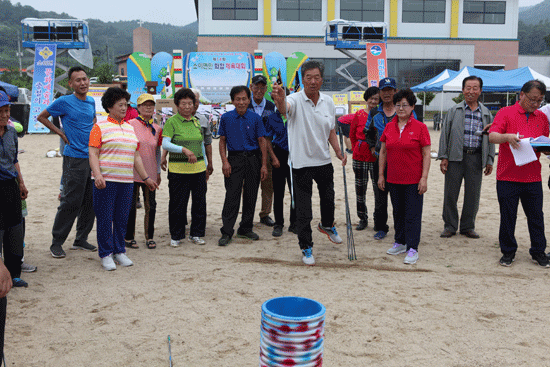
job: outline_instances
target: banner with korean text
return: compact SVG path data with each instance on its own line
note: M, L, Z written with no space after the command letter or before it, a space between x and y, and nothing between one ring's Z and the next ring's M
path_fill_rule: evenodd
M368 86L378 86L378 81L386 77L387 77L387 66L386 47L386 43L367 43L366 46L367 73L368 77Z
M49 129L37 121L37 116L53 101L55 77L56 53L56 44L37 44L35 48L35 57L33 78L31 106L28 128L28 133L48 133Z

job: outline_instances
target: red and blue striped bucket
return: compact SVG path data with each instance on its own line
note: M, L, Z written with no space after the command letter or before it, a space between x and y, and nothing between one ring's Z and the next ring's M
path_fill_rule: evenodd
M290 366L301 367L322 367L323 356L325 308L321 303L310 299L299 297L280 297L267 300L262 306L261 336L260 343L260 367Z

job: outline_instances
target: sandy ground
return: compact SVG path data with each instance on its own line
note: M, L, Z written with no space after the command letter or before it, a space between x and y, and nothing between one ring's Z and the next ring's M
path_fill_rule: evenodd
M344 240L344 245L333 245L321 233L314 231L316 267L302 265L296 236L286 231L278 240L271 236L271 228L255 223L255 231L262 237L258 242L236 239L226 248L217 247L224 193L217 141L214 141L215 172L209 183L206 246L198 246L187 242L180 248L170 248L167 217L168 195L166 175L158 193L157 250L146 249L143 242L142 210L138 210L140 249L127 251L135 266L110 272L102 270L97 253L68 250L74 238L74 229L65 246L67 258L55 259L50 256L51 230L57 206L58 185L61 172L61 158L45 158L46 151L59 145L57 136L32 135L20 139L20 162L29 192L25 260L39 267L37 273L22 275L30 287L9 292L5 350L7 366L169 366L167 335L171 335L174 366L258 366L261 306L268 299L281 296L302 296L318 300L326 306L324 365L329 367L370 366L550 366L548 330L550 269L542 269L532 263L528 253L529 241L525 217L520 209L516 233L520 246L513 267L499 267L500 250L496 244L499 224L498 204L495 189L495 173L484 179L477 229L482 238L473 240L460 235L441 240L443 180L438 161L432 160L428 190L425 196L419 263L412 266L403 264L404 255L394 257L385 254L393 241L393 231L382 241L373 240L372 221L365 231L354 233L358 261L348 261L345 240L345 207L341 166L335 157L336 207L337 226ZM357 223L352 167L346 166L353 223ZM314 226L319 220L318 196L314 195ZM373 194L368 188L368 208L372 219ZM438 132L432 132L433 150L437 150ZM544 209L550 213L550 195L546 195ZM95 229L90 235L90 243L96 244ZM548 177L548 166L545 162L542 177Z

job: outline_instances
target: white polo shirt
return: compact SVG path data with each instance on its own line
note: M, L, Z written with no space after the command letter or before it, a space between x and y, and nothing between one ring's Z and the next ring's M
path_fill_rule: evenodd
M286 100L290 107L287 112L289 155L292 163L292 167L297 169L307 167L312 167L326 165L332 162L330 154L329 145L328 141L331 130L335 129L335 106L331 97L321 93L316 106L312 100L308 98L303 90L299 92L289 95Z

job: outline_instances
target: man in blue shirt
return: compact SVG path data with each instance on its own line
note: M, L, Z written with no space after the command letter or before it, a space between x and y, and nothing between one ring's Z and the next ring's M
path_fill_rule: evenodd
M238 237L246 238L257 241L260 237L252 231L253 225L253 220L260 180L265 180L267 176L267 155L264 124L258 115L248 109L251 97L251 92L247 86L237 86L232 88L230 94L235 110L226 113L221 116L219 128L220 141L219 148L222 164L222 171L225 177L224 182L226 193L222 214L223 227L221 229L222 236L218 242L218 246L227 246L230 242L234 233L234 226L239 212L241 193L243 197L242 219L237 233Z
M260 116L265 126L267 126L267 118L276 111L275 104L264 97L267 90L267 78L262 75L257 75L252 78L251 87L252 97L248 109L254 112ZM260 183L262 203L261 201L261 209L259 214L260 218L260 223L270 226L274 226L275 223L270 216L273 200L272 166L270 159L268 156L267 163L268 177ZM270 155L272 154L268 151Z
M284 226L284 213L283 215L285 187L287 183L291 194L293 194L290 173L290 168L288 164L289 149L288 144L288 134L286 124L278 110L267 118L266 127L268 135L272 137L271 143L266 143L272 145L273 157L273 164L272 175L274 198L273 207L275 218L275 222L272 234L275 237L279 237L282 235ZM296 227L296 213L295 208L291 203L290 214L290 224L288 228L289 231L297 234Z
M95 101L87 95L89 87L89 80L85 71L79 66L68 69L69 86L74 90L73 94L61 97L56 100L40 113L37 120L52 131L58 134L67 144L64 149L62 182L63 188L58 209L52 231L52 244L50 248L51 255L55 258L64 258L66 254L62 247L72 228L74 221L78 216L76 237L71 249L80 249L90 251L97 251L96 247L88 243L88 236L93 227L95 217L93 206L91 171L88 158L88 147L90 132L96 120ZM51 116L61 118L64 132L47 119Z

